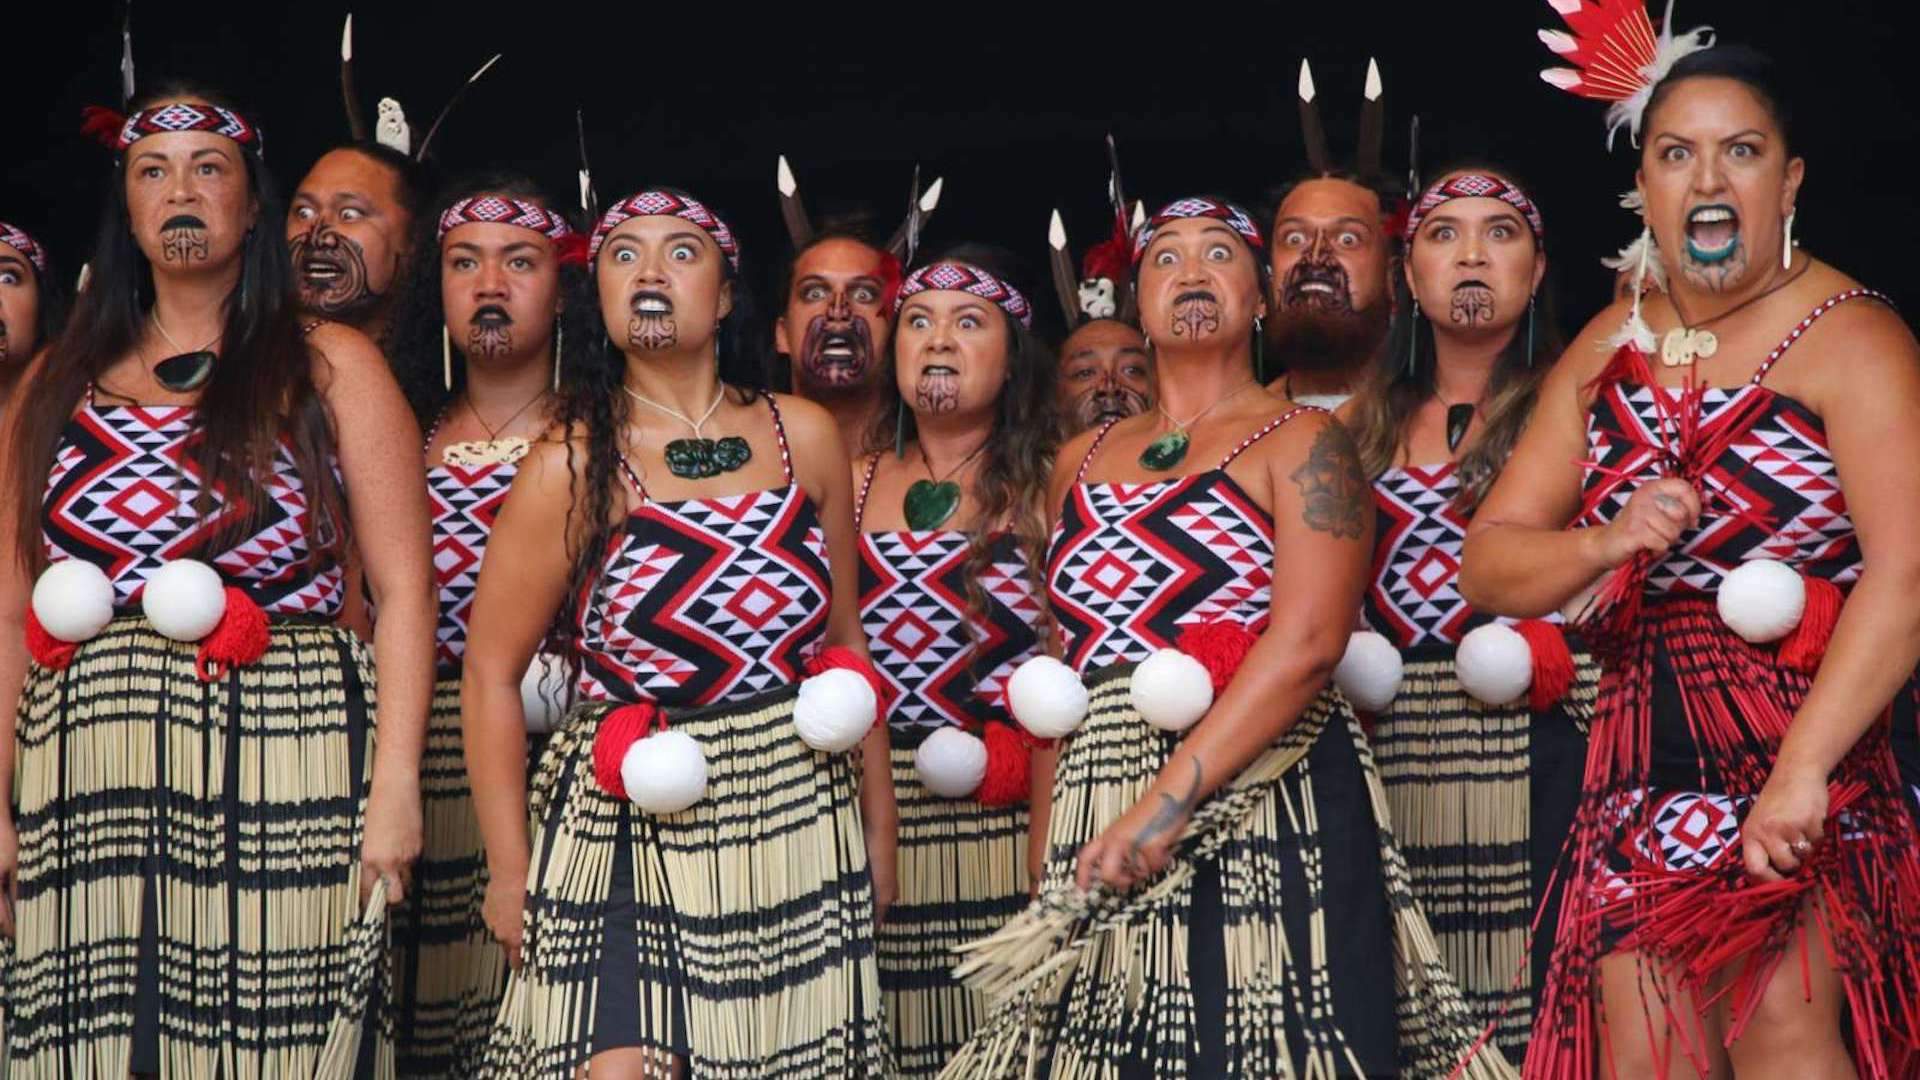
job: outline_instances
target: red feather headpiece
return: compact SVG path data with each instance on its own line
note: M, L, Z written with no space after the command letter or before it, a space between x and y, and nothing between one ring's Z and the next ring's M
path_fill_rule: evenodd
M1580 96L1613 103L1608 111L1609 145L1618 128L1626 126L1637 143L1642 116L1655 88L1681 58L1714 44L1712 28L1700 27L1675 37L1672 24L1672 0L1668 2L1661 31L1656 35L1643 0L1547 0L1573 33L1551 30L1538 31L1539 39L1552 51L1574 66L1545 68L1540 75L1548 84Z

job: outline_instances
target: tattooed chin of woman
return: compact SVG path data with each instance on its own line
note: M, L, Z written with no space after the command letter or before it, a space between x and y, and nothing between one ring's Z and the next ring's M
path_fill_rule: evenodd
M658 350L670 348L677 344L677 325L670 315L645 315L632 317L628 324L628 344L643 350Z

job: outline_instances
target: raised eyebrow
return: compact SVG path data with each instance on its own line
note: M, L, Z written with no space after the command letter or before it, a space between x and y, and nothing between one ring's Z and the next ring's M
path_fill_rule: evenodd
M1723 145L1749 138L1759 138L1763 140L1767 137L1765 132L1759 129L1747 129L1721 140Z
M0 269L7 269L25 271L27 264L22 258L11 255L0 255Z
M217 147L204 147L190 153L190 160L194 160L206 156L216 156L224 159L229 156L223 148Z

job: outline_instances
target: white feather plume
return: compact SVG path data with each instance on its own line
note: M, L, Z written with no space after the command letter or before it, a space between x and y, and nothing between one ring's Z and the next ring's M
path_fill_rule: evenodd
M1644 211L1644 198L1637 188L1624 191L1619 198L1619 207L1637 212Z
M1659 291L1666 292L1666 276L1664 266L1658 257L1656 244L1648 233L1638 235L1615 256L1601 258L1602 264L1617 273L1636 269L1642 258L1644 247L1647 267L1646 276Z
M375 135L376 142L403 155L411 154L411 131L401 104L395 98L385 97L378 102Z
M1666 77L1676 63L1687 56L1712 46L1715 39L1712 27L1698 27L1679 35L1673 33L1673 0L1668 0L1656 47L1654 61L1640 69L1641 84L1634 94L1613 103L1607 110L1608 146L1611 150L1618 129L1628 127L1633 145L1638 146L1643 117L1655 87Z
M1642 314L1642 297L1650 266L1658 263L1653 254L1654 245L1650 228L1644 227L1637 245L1636 269L1633 284L1633 296L1630 313L1620 329L1606 339L1604 346L1608 351L1616 350L1624 345L1631 344L1642 353L1651 355L1659 345L1651 328L1645 321Z

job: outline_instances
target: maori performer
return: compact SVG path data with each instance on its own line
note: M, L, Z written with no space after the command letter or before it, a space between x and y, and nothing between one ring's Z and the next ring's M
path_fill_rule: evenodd
M1066 436L1073 436L1111 421L1141 414L1154 406L1152 358L1138 325L1139 318L1131 280L1131 229L1112 136L1107 139L1111 166L1108 191L1114 217L1110 235L1084 252L1077 280L1066 231L1057 209L1050 222L1049 243L1055 289L1069 333L1060 348L1057 387L1057 407Z
M1666 291L1634 289L1586 328L1544 382L1534 418L1471 526L1461 586L1476 609L1536 617L1574 599L1603 668L1559 937L1527 1063L1529 1076L1903 1076L1920 1018L1920 848L1889 744L1912 746L1920 622L1913 603L1920 551L1912 542L1920 484L1910 464L1920 456L1920 346L1883 299L1792 243L1795 204L1805 172L1770 63L1746 47L1713 44L1709 30L1675 33L1670 15L1657 37L1639 4L1616 4L1568 14L1571 30L1541 36L1574 66L1544 73L1553 84L1614 103L1608 120L1634 135L1651 258L1665 264Z
M464 743L490 871L484 917L516 967L481 1071L504 1077L637 1077L881 1076L891 1069L874 957L874 924L893 894L893 805L878 677L867 663L857 600L849 459L824 409L760 389L735 234L707 205L682 192L655 188L621 199L600 218L589 247L598 303L575 316L566 336L590 343L555 406L557 436L534 444L496 521L470 620L463 686ZM555 621L565 625L580 698L527 782L521 683ZM864 771L847 751L863 746Z
M1261 236L1244 210L1214 198L1182 198L1149 219L1134 243L1141 318L1162 365L1163 395L1156 413L1112 423L1067 443L1056 466L1048 502L1062 506L1048 555L1049 594L1066 662L1036 657L1009 678L1010 710L1036 736L1062 739L1055 752L1036 755L1034 844L1044 844L1044 877L1036 902L993 937L971 946L961 973L1003 998L993 1017L949 1066L947 1076L1155 1077L1446 1074L1470 1047L1476 1028L1434 951L1392 840L1382 794L1353 712L1325 685L1343 651L1365 579L1374 518L1351 439L1324 411L1287 402L1263 388L1252 371L1254 322L1265 306ZM1313 566L1276 590L1275 568ZM1496 1052L1468 1074L1500 1075Z
M54 340L63 324L64 296L53 277L46 249L32 236L14 224L0 220L0 415L3 415L8 400L40 346Z
M951 978L954 947L995 931L1029 901L1027 814L1030 741L1004 712L1004 684L1013 669L1038 651L1042 629L1045 518L1042 501L1057 444L1049 414L1052 357L1030 327L1034 313L1025 295L980 253L961 250L911 274L902 286L877 440L894 440L894 446L855 460L856 524L860 529L860 606L870 652L890 692L893 783L899 807L899 897L879 930L880 978L902 1075L934 1076L985 1016L988 1002Z
M1374 376L1340 412L1372 481L1377 525L1373 567L1363 606L1365 630L1355 636L1334 679L1354 705L1373 714L1371 740L1415 891L1451 971L1482 1023L1498 1023L1497 1039L1513 1061L1522 1058L1531 1022L1533 988L1550 951L1551 921L1529 951L1530 921L1543 902L1573 816L1597 671L1584 655L1576 661L1559 626L1542 620L1510 626L1477 613L1459 596L1457 574L1468 521L1524 428L1544 374L1565 345L1555 328L1542 216L1531 198L1505 169L1471 168L1445 172L1415 203L1406 232L1407 256L1394 307L1400 314Z
M335 320L354 327L385 346L396 297L406 277L414 224L427 197L419 165L403 154L378 143L345 145L328 151L317 160L296 188L286 220L286 240L301 309L311 316Z
M14 817L0 816L0 874L17 888L7 1044L14 1077L147 1074L255 1077L392 1073L384 986L384 903L404 899L420 841L419 760L430 679L431 604L427 517L412 419L381 355L362 334L336 324L299 322L293 310L280 202L261 158L260 128L214 95L177 85L144 97L124 120L93 111L89 129L111 132L118 159L88 286L68 330L43 353L8 418L6 506L0 509L0 695ZM357 542L384 617L372 648L334 622L343 602L342 552Z
M1297 84L1308 168L1280 193L1274 216L1269 249L1268 299L1272 314L1263 339L1267 376L1280 372L1273 389L1293 401L1332 409L1344 404L1364 380L1384 342L1392 310L1389 279L1399 244L1398 207L1381 172L1384 103L1378 66L1370 59L1364 94L1357 155L1351 165L1337 164L1328 148L1309 64L1303 59Z
M392 359L425 437L439 615L436 643L437 677L422 769L425 838L411 905L394 916L397 1060L403 1076L468 1076L479 1063L508 974L504 952L483 924L481 909L486 885L484 854L461 748L460 677L475 589L491 529L522 459L548 426L563 376L561 316L565 307L589 304L584 289L585 240L533 182L519 175L477 176L454 186L434 209L433 224L415 243L431 256L419 262L394 326Z

